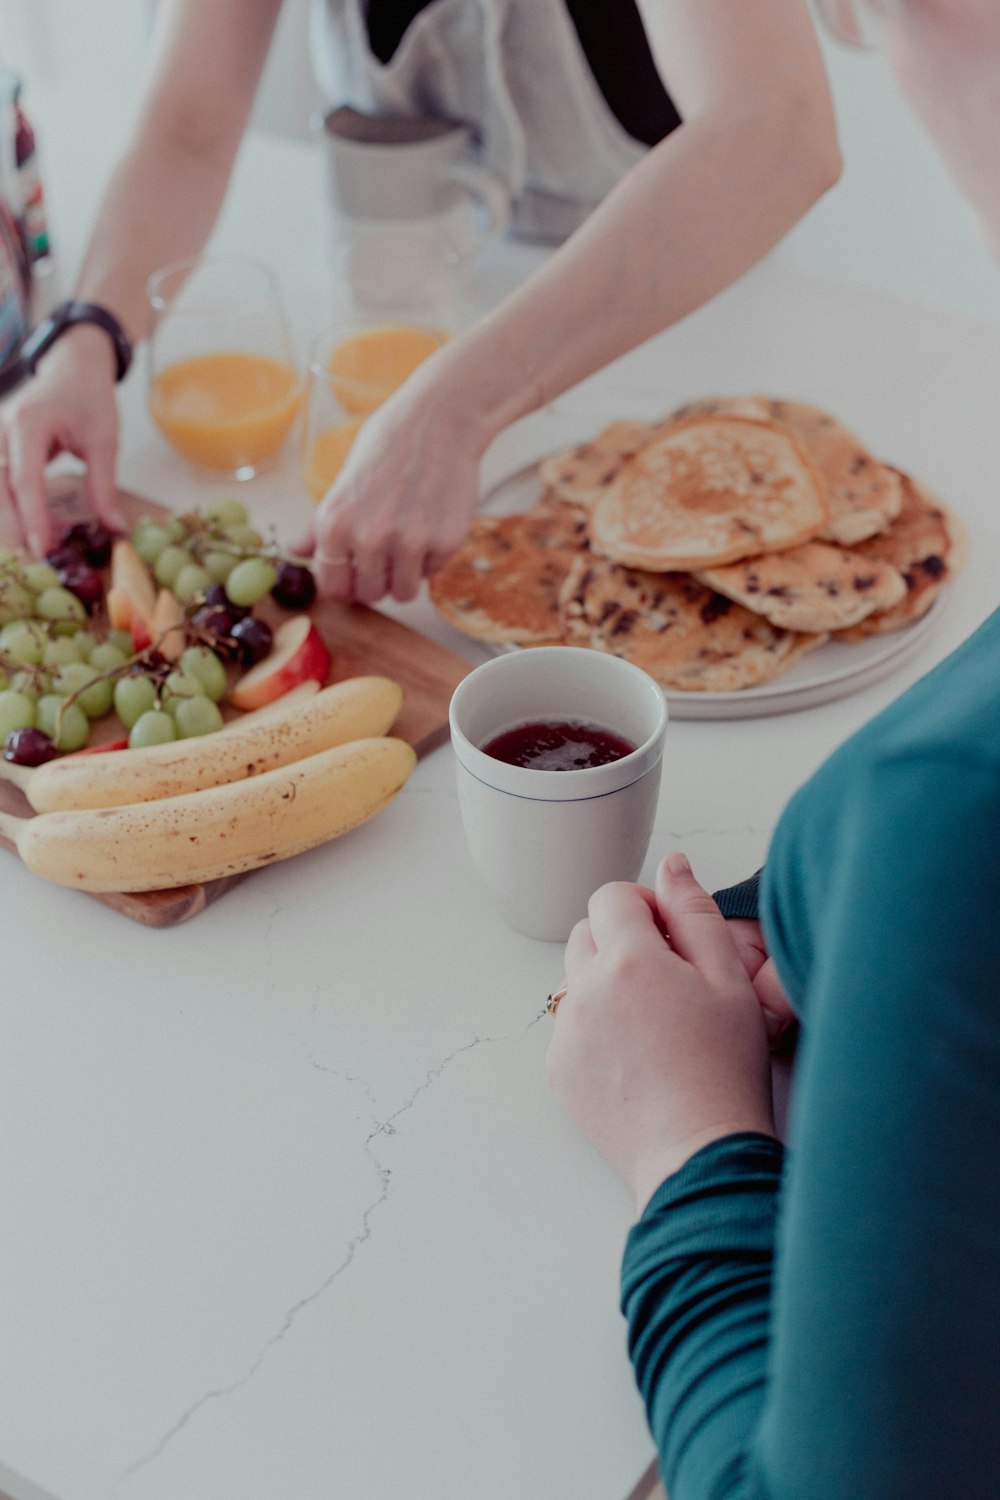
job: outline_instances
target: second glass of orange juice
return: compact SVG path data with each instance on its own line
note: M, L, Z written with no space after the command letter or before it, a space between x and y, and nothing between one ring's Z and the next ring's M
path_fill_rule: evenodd
M317 342L310 362L308 400L303 445L303 478L310 495L319 504L338 475L365 418L394 393L421 363L445 343L449 335L443 328L391 321L381 322L337 326L324 333Z
M174 449L199 468L248 480L274 459L288 437L301 407L302 385L275 280L269 268L251 260L200 257L174 263L153 274L147 286L151 311L149 408L155 424Z

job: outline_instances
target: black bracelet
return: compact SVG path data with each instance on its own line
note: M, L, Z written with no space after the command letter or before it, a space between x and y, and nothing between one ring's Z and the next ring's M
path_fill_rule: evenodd
M38 362L59 338L70 329L81 324L91 324L103 330L112 341L116 363L116 381L123 379L131 364L133 351L131 343L120 322L109 310L99 305L82 301L68 300L56 307L51 315L35 328L21 347L19 361L22 379L34 374Z

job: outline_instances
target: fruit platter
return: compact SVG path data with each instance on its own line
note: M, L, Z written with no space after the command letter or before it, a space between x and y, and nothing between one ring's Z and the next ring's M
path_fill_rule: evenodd
M130 528L118 537L79 514L75 490L69 485L53 499L62 523L58 542L43 561L0 550L0 842L42 877L83 891L148 925L172 925L194 914L253 869L327 842L381 810L405 782L417 756L446 736L448 700L469 664L377 610L318 599L309 564L251 526L241 502L226 496L196 512L175 515L133 495L119 497Z

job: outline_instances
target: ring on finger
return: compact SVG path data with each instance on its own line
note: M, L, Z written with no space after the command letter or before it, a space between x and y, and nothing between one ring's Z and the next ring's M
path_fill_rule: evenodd
M564 986L555 992L548 995L546 1003L545 1010L550 1015L555 1016L560 1003L567 993L567 987Z

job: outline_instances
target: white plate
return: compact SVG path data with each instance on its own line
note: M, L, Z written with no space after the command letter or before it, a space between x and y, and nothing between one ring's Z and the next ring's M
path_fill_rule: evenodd
M857 642L830 641L806 654L789 671L771 683L731 692L682 692L664 689L672 719L735 719L772 715L811 707L855 693L884 678L905 662L937 625L947 598L943 593L925 615L910 627ZM487 494L484 509L498 515L531 509L541 496L536 464L532 463L499 481ZM497 652L521 649L515 645L497 645Z

